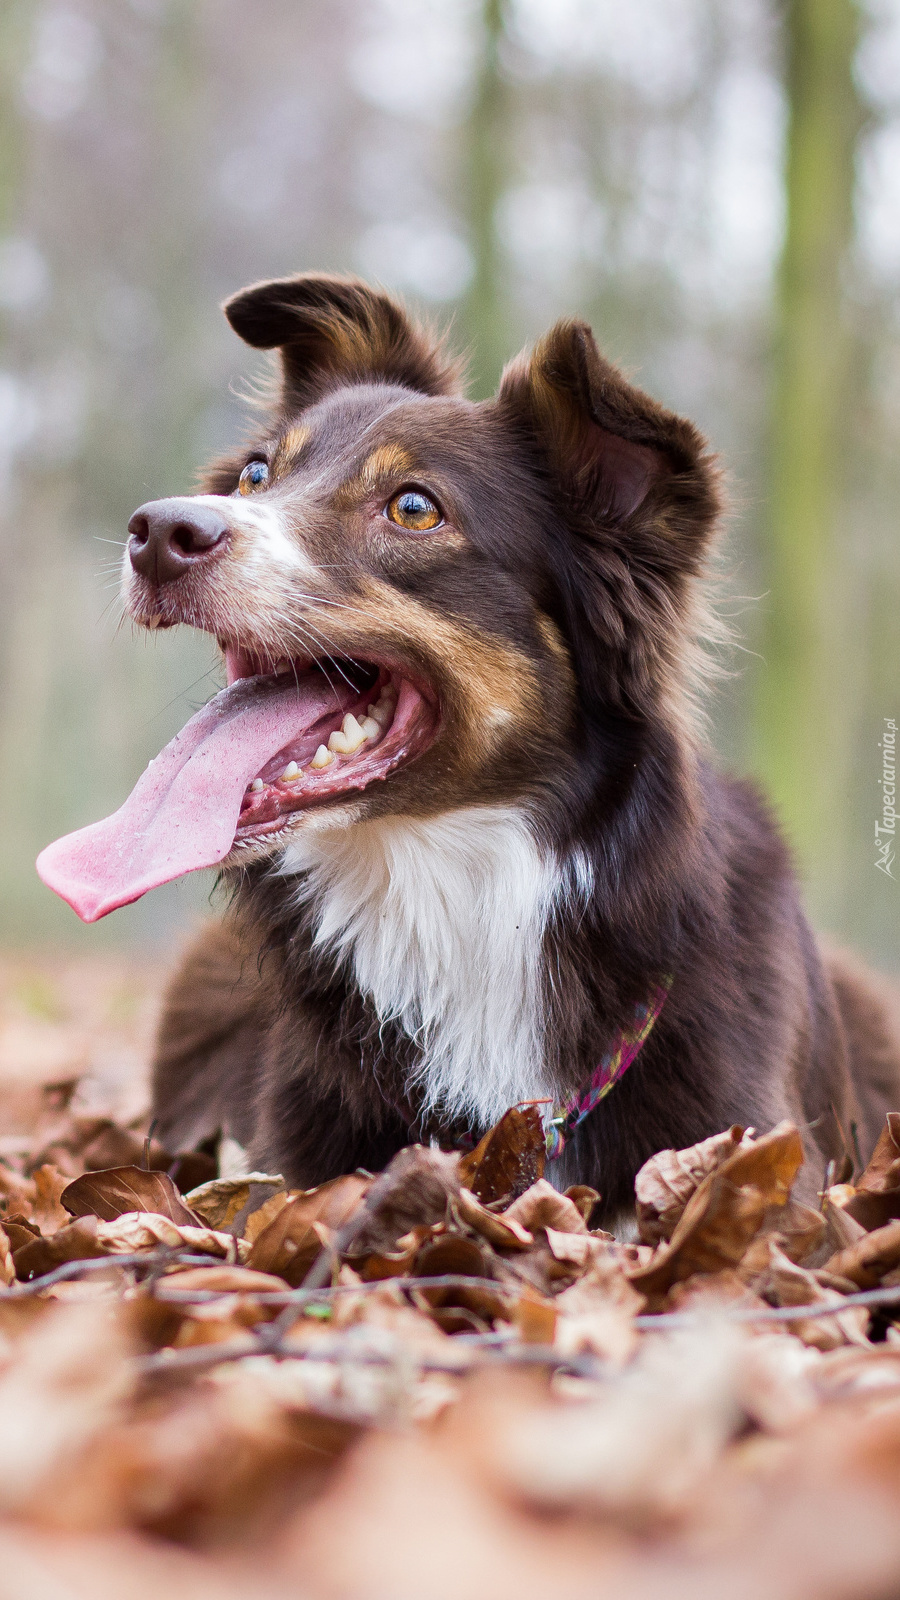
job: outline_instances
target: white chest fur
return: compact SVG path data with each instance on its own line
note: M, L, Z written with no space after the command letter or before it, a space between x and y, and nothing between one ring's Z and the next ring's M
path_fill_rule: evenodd
M398 1022L422 1051L416 1081L429 1107L489 1125L516 1101L546 1095L540 962L544 928L563 876L558 865L543 858L521 814L512 808L470 807L427 820L391 818L296 836L285 852L282 872L302 874L297 889L301 902L315 909L315 946L347 966L383 1021Z

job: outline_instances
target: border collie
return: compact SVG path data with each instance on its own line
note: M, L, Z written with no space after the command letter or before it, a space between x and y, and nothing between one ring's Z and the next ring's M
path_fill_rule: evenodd
M735 1122L764 1129L789 1116L804 1129L816 1181L857 1132L867 1152L886 1108L900 1104L900 1058L874 978L821 955L803 915L787 850L760 796L710 767L691 711L703 617L703 575L720 510L715 468L699 431L635 388L600 354L586 325L565 320L506 368L496 398L475 404L463 396L457 363L388 296L349 278L308 274L248 287L224 307L231 326L250 346L280 351L280 385L250 446L209 470L202 494L148 502L131 519L123 582L127 612L148 629L186 624L216 636L229 682L151 764L117 814L47 848L39 862L42 877L89 922L183 873L219 864L234 893L229 916L203 934L171 986L161 1025L154 1085L161 1136L175 1149L225 1131L249 1148L256 1165L307 1187L358 1166L377 1169L411 1138L464 1144L519 1101L545 1102L553 1181L595 1184L610 1216L630 1202L636 1169L661 1146L684 1147Z

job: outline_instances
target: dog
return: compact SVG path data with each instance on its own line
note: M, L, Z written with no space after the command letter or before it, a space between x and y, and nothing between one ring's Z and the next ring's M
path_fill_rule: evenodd
M546 1121L552 1181L594 1185L610 1218L632 1203L634 1173L659 1148L688 1146L736 1122L762 1131L789 1117L803 1129L815 1187L856 1141L871 1150L887 1108L900 1104L900 1053L879 981L841 956L823 956L804 917L788 851L761 796L711 766L695 712L707 566L721 511L716 466L698 429L642 393L602 356L587 325L565 320L506 368L495 399L473 404L443 343L385 294L347 276L303 275L247 287L224 306L231 328L253 348L279 352L280 380L250 445L210 468L200 494L145 503L130 520L122 590L130 617L147 629L189 624L218 638L229 682L151 765L117 815L49 847L38 864L44 878L89 921L184 872L218 864L233 895L228 916L204 931L172 982L162 1014L154 1076L159 1135L172 1148L193 1148L225 1131L248 1149L254 1165L307 1187L359 1167L376 1171L412 1139L465 1147L514 1103L537 1102Z

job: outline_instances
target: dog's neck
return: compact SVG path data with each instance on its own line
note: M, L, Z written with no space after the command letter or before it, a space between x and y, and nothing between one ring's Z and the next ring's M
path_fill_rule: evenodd
M419 1091L425 1110L468 1119L473 1126L489 1126L517 1101L553 1094L546 1062L543 952L545 925L568 877L561 865L542 854L521 811L480 806L452 811L434 819L388 818L300 836L285 851L282 873L298 874L297 897L313 917L314 948L345 968L373 1004L381 1021L398 1023L419 1049L412 1087Z

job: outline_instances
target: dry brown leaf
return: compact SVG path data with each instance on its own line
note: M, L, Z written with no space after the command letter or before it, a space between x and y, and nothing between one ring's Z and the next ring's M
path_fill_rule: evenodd
M669 1243L661 1245L651 1263L632 1274L635 1287L649 1296L661 1295L675 1282L697 1272L714 1272L737 1265L761 1226L769 1208L786 1204L791 1185L804 1159L797 1127L787 1121L759 1139L738 1145L733 1154L703 1180L688 1202Z
M372 1185L372 1179L351 1173L298 1195L277 1210L272 1220L252 1244L247 1259L253 1269L282 1275L291 1286L298 1286L335 1230L339 1229L357 1210Z
M0 1283L9 1286L15 1281L16 1275L11 1244L8 1234L0 1223Z
M487 1205L505 1198L512 1200L543 1176L546 1150L546 1141L541 1114L537 1104L525 1104L509 1109L495 1126L489 1130L471 1153L463 1157L460 1163L460 1182Z
M284 1206L297 1197L301 1191L295 1190L291 1191L283 1190L274 1194L256 1209L251 1211L242 1230L242 1237L252 1244L259 1236Z
M900 1113L887 1113L886 1122L867 1167L855 1184L836 1185L829 1191L835 1204L841 1205L845 1212L868 1231L882 1227L890 1221L900 1217Z
M92 1215L103 1221L109 1222L132 1212L150 1212L165 1217L178 1226L202 1226L202 1219L184 1203L172 1179L165 1173L132 1166L125 1166L85 1173L62 1189L61 1202L67 1213L75 1217Z
M830 1258L825 1265L826 1270L850 1280L861 1289L868 1289L876 1286L890 1273L900 1267L900 1220L894 1220L884 1226L865 1234L855 1243Z
M459 1156L419 1145L414 1145L399 1151L382 1174L372 1183L366 1196L364 1215L351 1247L351 1255L354 1259L373 1253L386 1254L396 1250L398 1240L417 1226L433 1224L447 1219L450 1201L460 1193Z
M234 1294L252 1294L286 1292L287 1284L281 1277L240 1265L226 1265L205 1267L176 1267L157 1283L156 1292L163 1295L170 1288L182 1292L196 1289Z
M515 1219L510 1219L503 1213L490 1212L469 1190L461 1189L456 1202L457 1209L461 1220L497 1248L519 1250L527 1248L533 1243L533 1235Z
M45 1235L49 1235L69 1223L69 1213L61 1203L61 1195L66 1190L67 1178L54 1164L46 1163L33 1171L32 1176L35 1186L35 1196L31 1209L31 1217Z
M828 1226L823 1213L803 1204L791 1197L785 1205L774 1208L764 1217L763 1230L771 1229L784 1253L791 1261L802 1263L817 1253L825 1243Z
M23 1213L29 1215L37 1193L36 1186L32 1178L26 1178L16 1172L5 1163L0 1160L0 1202L2 1209L10 1214Z
M651 1157L639 1171L635 1180L636 1209L641 1238L653 1246L669 1240L688 1202L702 1182L732 1156L745 1138L745 1128L735 1124L726 1132L715 1135L683 1150L666 1149Z
M565 1196L572 1201L582 1216L585 1223L589 1228L592 1214L601 1197L598 1191L587 1185L571 1185L565 1191Z
M97 1221L95 1239L101 1253L113 1254L137 1252L162 1246L221 1257L237 1254L238 1259L243 1261L248 1253L246 1244L230 1235L201 1227L176 1224L167 1217L149 1212L131 1212L109 1221ZM83 1218L77 1221L83 1224L95 1219ZM62 1232L68 1233L77 1222Z
M95 1217L77 1219L48 1238L31 1236L17 1247L14 1241L19 1234L12 1236L13 1256L17 1276L21 1281L43 1276L58 1266L73 1261L98 1257L108 1253L104 1245L97 1242L98 1223Z
M780 1307L834 1304L836 1317L801 1319L790 1325L793 1332L806 1344L823 1351L849 1344L867 1344L868 1312L863 1308L851 1307L841 1311L842 1295L834 1290L824 1288L810 1272L790 1260L771 1236L758 1238L747 1253L741 1268L741 1275L755 1293L768 1303Z
M512 1320L523 1343L533 1345L554 1345L560 1313L558 1301L539 1293L531 1285L523 1285L516 1296L513 1307Z
M133 1376L127 1364L130 1348L124 1320L111 1313L108 1305L60 1307L41 1320L16 1347L15 1358L0 1378L0 1505L7 1513L26 1510L36 1520L58 1524L64 1483L77 1479L85 1450L94 1447L133 1389Z
M581 1211L570 1198L560 1193L543 1178L534 1183L515 1201L501 1213L505 1221L517 1223L533 1234L543 1228L552 1228L559 1232L575 1234L587 1234L587 1224Z
M205 1224L216 1229L230 1228L236 1225L236 1231L246 1237L246 1222L275 1197L286 1192L285 1180L278 1175L251 1173L232 1179L214 1179L189 1192L184 1200Z

